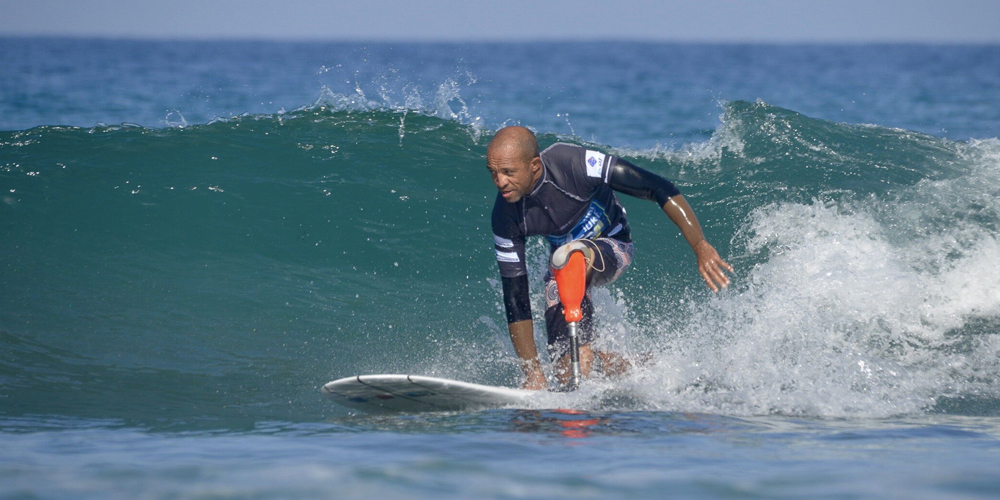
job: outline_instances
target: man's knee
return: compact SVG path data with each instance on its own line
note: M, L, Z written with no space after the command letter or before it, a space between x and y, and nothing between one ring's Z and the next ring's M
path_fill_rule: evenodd
M580 374L586 377L590 375L590 371L594 364L594 351L589 344L580 345ZM556 361L556 376L559 377L561 383L566 383L571 372L572 355L568 352Z

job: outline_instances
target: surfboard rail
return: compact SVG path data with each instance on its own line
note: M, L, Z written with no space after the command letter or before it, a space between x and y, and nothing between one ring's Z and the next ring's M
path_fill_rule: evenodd
M349 408L370 412L407 412L456 411L513 406L526 401L535 391L485 385L427 376L396 374L379 374L375 375L357 375L343 378L326 383L320 390L326 397L336 403Z

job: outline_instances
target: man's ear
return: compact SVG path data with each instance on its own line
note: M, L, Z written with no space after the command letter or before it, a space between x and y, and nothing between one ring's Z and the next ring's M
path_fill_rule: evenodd
M533 174L540 172L542 166L542 162L539 156L535 156L531 161L530 166L530 170Z

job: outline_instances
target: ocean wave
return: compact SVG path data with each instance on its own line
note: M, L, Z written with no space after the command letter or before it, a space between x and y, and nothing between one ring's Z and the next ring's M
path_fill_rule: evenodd
M175 415L311 418L328 411L314 389L328 379L360 372L420 372L495 384L514 384L518 373L502 321L487 219L495 193L482 163L489 131L449 85L441 85L432 99L328 95L298 110L163 128L133 126L47 127L0 133L0 246L0 329L4 345L20 352L47 352L9 361L0 367L9 412L85 414L93 418L156 419L163 398L179 406ZM704 291L685 245L655 206L624 197L637 242L637 263L620 283L595 295L604 323L604 342L627 353L652 353L651 363L621 381L594 381L580 394L580 404L739 414L771 413L847 417L876 417L930 411L995 413L1000 398L997 282L999 141L956 142L898 129L828 122L762 102L726 102L719 125L709 140L677 147L636 150L539 130L542 146L562 139L605 149L678 181L719 250L738 267L733 289L715 297ZM64 405L38 395L55 383L73 386ZM536 283L545 263L545 245L528 246ZM976 398L978 407L953 403Z

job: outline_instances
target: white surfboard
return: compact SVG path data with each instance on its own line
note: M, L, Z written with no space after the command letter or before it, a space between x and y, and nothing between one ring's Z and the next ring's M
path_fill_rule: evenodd
M343 406L369 412L408 412L453 411L503 407L521 404L536 391L482 385L440 378L410 375L363 375L344 378L326 383L321 390L326 397Z

